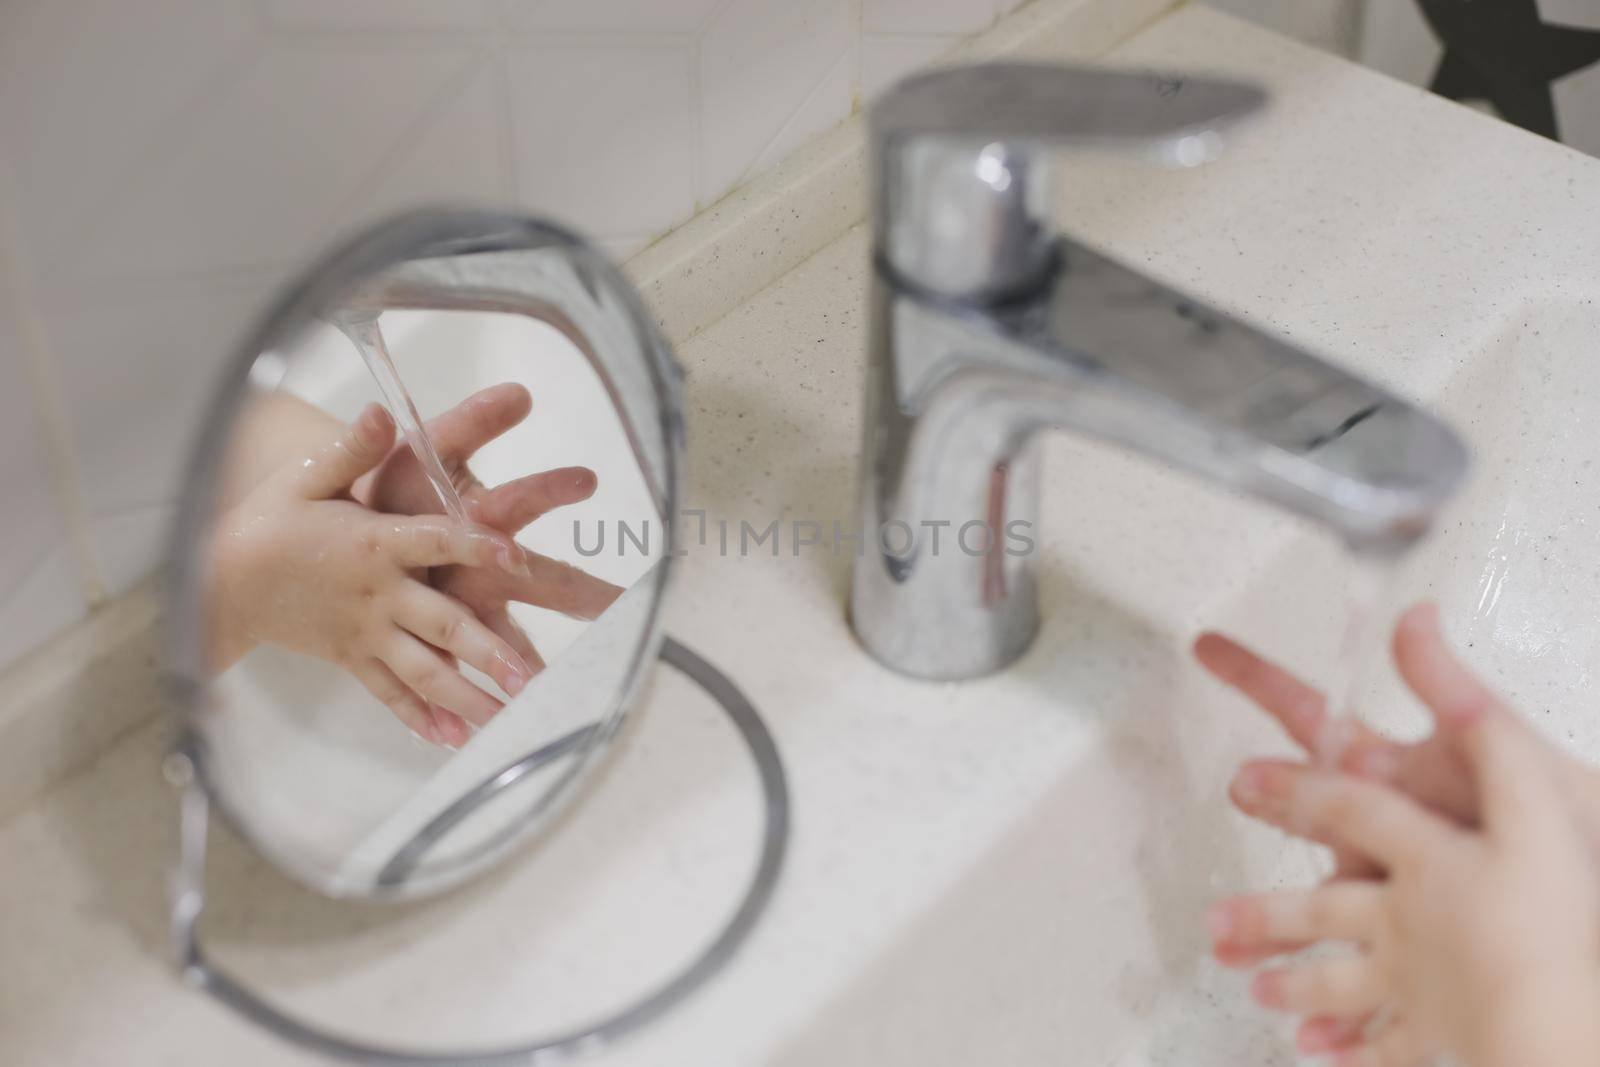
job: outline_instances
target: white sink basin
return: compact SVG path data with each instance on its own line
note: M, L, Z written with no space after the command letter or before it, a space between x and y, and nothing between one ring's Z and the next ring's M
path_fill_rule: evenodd
M1008 789L1027 796L1011 820L835 997L782 1059L783 1064L1076 1062L1097 1064L1294 1063L1280 1026L1246 1003L1240 979L1210 962L1203 920L1206 904L1232 890L1308 883L1323 871L1319 854L1242 818L1226 806L1224 787L1242 756L1291 751L1267 721L1191 666L1186 647L1201 625L1227 629L1314 678L1327 677L1340 642L1351 564L1326 534L1107 449L1058 439L1049 445L1045 523L1049 559L1045 631L1011 678L917 693L928 721L905 712L903 746L924 744L917 731L948 731L945 712L975 716L966 766L946 769L945 803L901 815L897 846L929 850L960 847L957 826ZM1591 618L1600 594L1599 438L1583 429L1587 399L1572 389L1600 331L1600 314L1586 306L1533 304L1509 320L1492 345L1471 357L1431 406L1466 435L1478 457L1475 477L1429 541L1403 566L1389 615L1417 597L1437 598L1464 653L1536 722L1572 749L1600 758L1600 729L1587 712L1600 635ZM1384 661L1363 705L1367 720L1403 737L1425 722ZM1050 703L1021 733L1004 704L1023 699ZM868 758L841 750L840 763ZM1034 774L1054 756L1054 773Z
M1224 628L1324 683L1342 638L1351 566L1332 538L1300 521L1101 446L1057 436L1047 443L1041 521L1045 624L1037 644L1015 668L986 680L945 686L907 681L866 660L849 633L842 608L849 558L690 555L668 627L731 667L772 722L796 780L797 846L772 913L726 983L663 1027L651 1055L711 1031L727 1038L725 1063L814 1064L1069 1062L1123 1064L1294 1063L1291 1043L1245 998L1242 980L1209 961L1203 911L1214 898L1246 888L1310 882L1321 857L1231 812L1224 787L1243 757L1291 751L1272 725L1192 665L1187 648L1201 628ZM1407 203L1414 176L1382 178L1373 159L1352 155L1284 187L1283 168L1329 133L1303 114L1281 114L1267 145L1245 140L1213 176L1150 175L1111 165L1077 174L1092 206L1077 210L1091 236L1162 277L1268 326L1287 318L1293 335L1441 415L1459 428L1478 457L1472 482L1396 579L1396 603L1434 596L1465 653L1529 715L1574 749L1600 758L1600 733L1586 712L1600 569L1593 561L1600 441L1586 432L1600 308L1560 297L1537 275L1503 284L1491 261L1441 259L1444 232L1538 256L1537 228L1458 212L1445 219L1373 218L1358 237L1345 207L1284 243L1282 220L1350 181L1386 211ZM685 346L696 496L715 520L852 517L867 238L857 231ZM1436 129L1414 148L1456 182L1508 183L1525 163L1525 135L1430 100ZM1345 70L1331 60L1283 59L1257 42L1216 45L1211 15L1173 17L1139 40L1158 53L1179 37L1231 67L1295 70L1336 83ZM1371 722L1404 735L1424 721L1384 668L1364 703ZM1340 121L1375 128L1401 88L1382 84ZM1475 139L1516 152L1451 160L1442 145ZM1377 260L1390 284L1364 273ZM1282 111L1314 110L1292 97Z

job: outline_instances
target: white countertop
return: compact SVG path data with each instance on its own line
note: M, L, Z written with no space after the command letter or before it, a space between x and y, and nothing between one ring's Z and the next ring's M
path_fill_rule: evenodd
M770 911L728 971L681 1010L596 1062L659 1065L1024 1063L1262 1065L1292 1063L1287 1044L1204 955L1203 906L1226 889L1307 877L1314 857L1228 811L1222 790L1233 763L1279 742L1187 662L1184 649L1200 625L1227 625L1314 673L1336 644L1344 570L1334 547L1299 523L1097 446L1056 438L1047 447L1042 522L1045 630L1014 670L951 687L909 681L880 669L851 640L842 609L849 559L821 553L730 558L701 549L684 562L667 629L728 672L763 711L788 762L795 807L792 851ZM1206 10L1187 7L1152 25L1113 53L1116 63L1214 70L1269 85L1276 105L1209 168L1166 173L1101 159L1064 161L1064 221L1073 233L1168 282L1318 349L1451 418L1480 446L1481 487L1405 573L1408 590L1433 589L1492 677L1573 746L1600 755L1600 733L1579 699L1600 649L1577 606L1540 598L1580 564L1593 581L1595 476L1571 406L1538 391L1600 342L1600 162ZM294 998L405 1030L464 987L506 1019L581 1002L581 988L631 965L643 981L714 922L726 899L695 887L736 885L753 851L750 779L710 712L680 680L664 678L594 804L522 867L431 907L352 918L286 890L235 847L220 847L214 874L220 928ZM171 797L154 770L163 734L149 726L0 829L0 1060L19 1063L293 1064L307 1061L178 983L164 960L164 873L173 837ZM867 246L858 228L683 345L694 506L716 520L853 519ZM1497 520L1550 539L1487 609L1482 582ZM1524 424L1540 426L1565 450L1543 458L1548 491L1535 492L1487 446ZM357 994L346 983L360 971L392 981L398 952L413 952L415 1000ZM541 955L521 970L494 954L496 928ZM630 916L626 937L584 941L620 909ZM417 942L457 928L450 952ZM627 904L589 901L620 886ZM615 950L603 967L582 945Z

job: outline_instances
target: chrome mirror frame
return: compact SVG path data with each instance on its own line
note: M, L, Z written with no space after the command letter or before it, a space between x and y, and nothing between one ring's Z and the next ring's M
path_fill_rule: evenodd
M680 550L676 530L683 465L681 370L631 283L582 238L557 225L517 214L423 209L375 225L316 262L271 305L229 360L187 470L186 490L168 547L169 682L178 727L162 773L180 791L179 846L171 884L170 942L182 978L278 1036L323 1054L361 1063L509 1066L553 1062L600 1047L652 1020L697 989L726 963L754 926L771 895L788 844L789 802L785 774L774 741L751 704L728 678L694 653L661 633L661 608ZM292 856L254 835L209 777L204 741L194 724L208 693L201 561L226 444L250 388L250 373L259 357L334 301L392 307L502 311L528 315L558 329L582 352L621 411L630 434L639 426L660 434L663 454L656 460L633 438L633 450L663 522L664 552L642 581L654 582L653 599L626 678L609 710L593 722L509 764L463 797L393 856L369 899L410 899L443 891L480 873L547 827L583 792L577 779L598 764L631 711L649 667L658 657L700 685L725 710L756 763L765 806L763 843L756 869L737 909L713 939L682 969L647 995L604 1018L505 1049L423 1052L368 1044L297 1020L209 962L197 930L205 907L204 868L211 809L215 808L246 844L301 883L328 896L330 890ZM519 264L496 255L553 248L570 252L576 279L592 296L600 285L623 306L627 326L646 358L651 396L628 395L580 325L532 289L518 291ZM538 767L565 756L572 763L521 819L445 871L418 880L403 878L442 832Z
M661 436L662 454L658 462L634 439L633 449L663 523L664 545L661 557L641 581L654 583L651 605L624 684L588 746L574 754L531 813L442 874L376 889L372 896L388 899L414 898L440 892L479 873L559 815L578 792L576 780L590 770L623 720L660 645L661 608L680 551L673 519L679 507L683 451L679 370L670 350L629 282L582 238L557 225L524 216L473 211L421 210L376 224L313 264L267 311L231 357L192 457L168 555L169 672L179 723L172 753L190 764L189 774L206 790L210 802L248 844L302 884L326 895L331 890L301 859L252 832L211 778L203 739L194 724L207 695L206 618L201 606L203 576L198 566L212 518L209 513L230 432L250 390L250 373L258 360L333 302L412 308L501 311L527 315L558 329L582 352L631 426L649 426ZM600 281L623 305L629 328L646 356L652 396L638 397L621 388L582 328L529 284L502 256L547 249L566 250L580 267L579 283L592 293ZM481 278L454 268L463 261L488 264Z

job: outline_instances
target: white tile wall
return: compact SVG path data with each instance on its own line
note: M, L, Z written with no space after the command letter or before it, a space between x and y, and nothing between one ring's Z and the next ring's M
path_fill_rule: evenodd
M638 248L849 115L861 99L990 23L1020 0L140 0L8 0L0 5L0 210L16 221L0 262L21 264L22 277L0 274L0 520L0 667L85 613L97 597L125 591L158 562L190 439L224 354L281 278L339 231L417 203L514 204L572 222L619 256Z
M1594 64L1565 76L1553 83L1552 94L1562 141L1582 151L1600 155L1600 64Z
M0 4L0 217L15 220L0 248L0 290L0 533L0 666L83 614L98 596L123 592L156 565L190 437L222 356L279 279L337 232L417 203L514 204L577 224L618 257L631 252L845 117L866 98L1017 6L1022 0L139 0L3 0ZM1225 8L1346 54L1367 50L1381 67L1426 66L1433 57L1409 2L1212 0ZM1410 44L1384 54L1390 12L1402 13ZM1552 12L1573 19L1594 0L1540 0Z
M747 177L771 142L793 132L798 141L831 125L849 113L854 89L856 40L859 15L853 0L809 0L803 3L776 1L725 5L713 16L704 31L697 72L703 96L700 129L700 176L696 187L703 201ZM819 95L829 108L810 107ZM773 115L785 116L777 125L766 120ZM847 74L840 93L839 72Z
M1373 7L1412 7L1416 0L1377 0L1377 4L1368 4L1363 0L1207 0L1208 5L1257 23L1269 29L1325 50L1348 56L1355 53L1365 9Z
M935 33L906 35L875 33L865 36L861 42L860 67L860 86L863 96L870 97L879 93L911 71L929 62L948 50L964 36L953 33Z
M46 443L47 437L31 375L36 371L26 350L28 327L23 320L30 312L17 304L17 255L5 218L0 217L0 302L0 484L7 500L0 537L0 664L26 651L37 639L81 618L85 614L84 577L79 571Z
M508 49L505 59L510 94L517 200L528 209L555 213L585 231L610 237L652 234L691 215L694 205L693 174L692 55L684 42L647 40L540 43Z

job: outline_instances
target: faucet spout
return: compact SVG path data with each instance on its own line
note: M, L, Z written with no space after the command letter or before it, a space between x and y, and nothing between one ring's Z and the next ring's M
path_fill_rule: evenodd
M881 262L875 282L875 328L861 506L868 547L857 565L852 590L852 624L871 652L903 672L935 679L966 678L999 669L1025 651L1038 628L1035 569L1038 480L1035 440L1044 431L1068 431L1116 444L1320 522L1358 551L1396 554L1416 541L1466 473L1466 448L1447 426L1392 394L1067 238L1058 242L1050 285L1035 298L984 307L954 302L902 285Z

